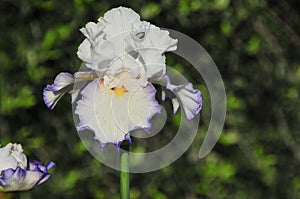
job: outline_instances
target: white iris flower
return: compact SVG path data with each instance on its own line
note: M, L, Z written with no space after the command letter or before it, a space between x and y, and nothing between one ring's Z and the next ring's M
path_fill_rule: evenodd
M0 192L23 191L31 189L36 186L46 181L50 178L51 174L47 171L56 165L52 162L50 162L44 167L41 162L35 161L28 163L26 157L20 144L15 144L9 143L4 147L0 147Z
M103 17L99 18L97 23L89 22L81 31L86 38L79 46L77 54L87 68L87 70L78 72L73 75L69 73L60 73L55 79L53 85L48 85L44 90L44 99L45 103L50 109L54 108L58 100L66 93L72 94L72 103L76 103L75 113L78 117L80 122L77 126L78 131L89 129L95 134L94 138L99 141L102 147L107 143L112 143L119 146L124 139L130 141L129 132L139 128L150 129L151 125L151 118L156 114L160 113L160 106L155 98L156 90L152 83L157 83L166 87L166 91L163 92L163 96L171 96L175 114L180 104L187 119L191 119L201 111L202 102L200 91L194 89L191 83L184 85L172 85L166 73L165 52L177 50L177 40L170 37L168 32L150 24L149 22L141 21L139 15L129 8L119 7L108 11ZM83 87L74 85L75 81Z

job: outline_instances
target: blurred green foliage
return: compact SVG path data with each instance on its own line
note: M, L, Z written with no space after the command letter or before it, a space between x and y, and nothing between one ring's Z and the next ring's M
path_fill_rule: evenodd
M9 142L21 143L30 159L38 159L44 162L53 161L57 163L53 177L46 183L31 191L14 194L14 199L57 198L65 199L100 198L119 198L119 183L118 172L106 167L92 157L81 143L74 126L72 116L70 98L65 96L53 111L48 110L43 103L42 90L45 85L51 83L58 72L63 71L75 72L81 64L76 55L77 48L83 37L78 30L89 21L95 21L109 9L121 5L130 7L141 14L142 18L158 26L174 29L190 36L197 41L208 51L220 70L227 90L227 116L224 131L218 143L210 154L204 159L198 159L198 152L210 119L210 105L209 94L198 74L191 72L194 68L171 54L168 55L168 64L181 72L202 91L204 104L201 114L201 124L198 135L190 149L181 158L171 165L159 171L143 174L131 174L131 198L156 199L174 198L233 199L256 198L291 199L300 198L300 104L299 100L300 84L300 15L299 10L300 4L298 0L280 1L252 0L241 1L233 0L176 0L146 1L142 2L135 0L129 2L118 1L75 0L71 1L46 0L0 0L0 144L4 145ZM168 121L163 133L158 134L149 142L141 140L141 145L133 145L133 150L146 151L142 144L157 146L161 139L167 143L174 135L180 121L180 115L172 117L170 110ZM166 103L166 109L171 110L170 104Z

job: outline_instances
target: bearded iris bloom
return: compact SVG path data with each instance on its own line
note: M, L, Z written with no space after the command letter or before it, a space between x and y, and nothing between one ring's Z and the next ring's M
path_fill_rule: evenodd
M79 117L79 122L76 127L78 131L89 130L94 133L94 138L99 141L102 147L109 142L119 147L122 141L127 140L131 143L130 136L130 131L137 129L142 129L149 130L151 127L151 118L155 115L160 113L161 108L155 97L156 90L153 84L159 84L165 87L162 94L164 101L168 95L173 105L175 115L180 105L187 119L192 119L201 111L202 101L200 91L194 89L192 84L188 83L183 85L173 85L170 80L166 72L166 60L165 53L177 49L177 40L170 37L168 31L159 28L145 21L141 21L139 15L129 8L119 7L108 11L103 17L99 18L97 23L91 22L87 23L85 27L80 30L86 38L79 46L77 54L87 69L73 74L65 72L58 74L52 85L47 85L43 92L45 104L52 110L61 97L66 93L72 94L72 102L75 106L75 114ZM80 85L76 87L76 83Z
M48 170L54 167L56 163L50 162L45 166L41 163L39 161L27 162L27 159L20 144L15 144L9 143L4 147L0 147L0 192L23 191L31 189L36 186L46 181L50 178L51 174L48 173Z

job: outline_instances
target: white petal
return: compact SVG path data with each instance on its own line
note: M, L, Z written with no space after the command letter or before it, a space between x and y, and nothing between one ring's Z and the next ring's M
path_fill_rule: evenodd
M58 74L55 79L53 84L50 86L52 86L52 90L54 91L58 91L74 83L74 76L70 73L64 72L62 72Z
M135 77L139 75L141 71L142 66L140 62L139 61L128 54L124 54L124 55L117 57L110 63L109 70L110 70L112 75L114 75L118 73L123 70L127 70L131 72L131 74L135 76Z
M105 24L105 27L103 31L106 33L107 40L108 40L113 43L115 54L118 56L122 55L126 50L126 46L125 39L130 33L132 29L132 25L135 23L140 22L140 16L131 9L130 8L118 7L120 8L115 8L105 13L104 17L99 19L101 21Z
M53 109L57 103L65 93L70 91L72 90L72 86L74 83L75 79L73 75L69 73L63 72L59 74L58 74L54 81L55 82L51 85L48 85L44 88L43 93L43 98L45 103L48 108Z
M155 93L156 91L151 84L144 88L140 87L138 90L124 93L123 96L118 96L112 91L104 87L99 85L99 78L90 83L81 93L83 98L78 103L75 112L79 117L80 122L76 129L80 130L89 129L95 133L95 138L103 144L110 143L118 144L124 140L129 131L139 128L150 128L151 125L150 120L153 115L160 112L160 107L155 99Z
M171 85L168 86L169 88L172 87L172 92L173 92L180 103L182 109L185 114L186 118L189 120L194 118L200 111L202 107L202 100L200 91L198 90L193 89L193 85L191 83L187 83L189 84L177 86Z
M90 22L86 24L85 28L80 29L80 30L87 38L80 45L78 49L77 55L86 65L89 68L97 70L97 69L101 70L103 68L99 67L103 64L103 62L107 60L111 60L113 56L113 49L108 42L104 40L104 35L103 31L102 31L104 27L103 23L99 22L98 23Z
M34 187L37 182L42 178L43 174L43 173L35 171L34 172L22 170L19 167L15 172L6 182L7 186L3 187L6 192L11 191L23 191L28 190Z
M23 152L22 146L19 144L15 144L9 143L4 147L0 148L0 175L2 171L10 168L15 169L19 166L23 168L25 168L27 165L27 159L24 153Z
M88 22L90 23L87 23L85 27L80 29L80 30L90 41L91 42L97 42L97 38L102 37L100 36L103 32L102 31L104 27L104 25L100 22L96 23L92 22Z
M103 40L99 42L93 44L93 47L91 43L88 39L85 39L80 45L78 48L77 55L85 64L88 68L93 69L97 71L102 71L107 68L110 61L116 56L115 53L114 49L111 42L109 41Z
M164 76L166 72L165 59L164 52L176 50L177 46L177 40L173 39L169 36L169 32L161 29L153 25L148 26L144 22L140 22L140 25L136 25L131 35L131 39L127 38L127 42L129 43L133 50L137 51L141 57L145 66L145 69L147 78L152 78L155 76Z
M116 55L114 47L112 42L108 40L104 40L96 44L95 46L91 51L91 58L92 62L91 66L86 65L88 66L87 67L91 68L97 71L103 71L107 68L109 67L109 63L112 59L116 57Z
M190 83L179 85L174 85L170 83L170 78L166 75L163 77L159 77L151 79L151 82L160 84L161 85L165 86L167 90L163 90L162 97L163 100L169 97L172 101L174 115L177 111L178 107L178 102L188 120L193 119L200 111L202 107L202 99L200 90L194 89L192 84Z
M165 75L166 71L165 60L165 56L156 50L150 49L146 50L142 50L141 49L140 54L144 62L145 69L147 78L160 77Z
M91 64L92 64L91 49L91 44L89 40L87 39L85 39L79 46L78 48L77 55L81 60L87 64L87 66Z
M52 162L48 163L46 167L39 162L38 161L34 161L29 163L29 170L24 169L20 167L18 167L15 169L10 168L6 170L2 171L1 175L0 176L0 191L6 191L4 192L15 191L23 191L31 189L31 188L44 182L50 178L51 174L48 173L48 169L52 169L51 168L56 165Z
M169 36L169 32L165 30L161 30L161 29L153 25L151 25L145 35L145 39L141 42L141 46L146 49L154 49L160 52L161 54L168 51L173 51L177 49L177 39L173 39Z

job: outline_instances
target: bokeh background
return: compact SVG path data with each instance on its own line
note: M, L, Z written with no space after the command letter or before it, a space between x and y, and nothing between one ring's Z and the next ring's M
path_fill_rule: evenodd
M162 170L143 174L131 174L131 199L158 199L176 198L201 199L258 199L262 198L283 199L293 199L300 198L300 104L299 100L300 86L300 4L299 0L279 1L253 0L175 0L147 1L132 0L130 3L123 1L71 0L0 0L0 144L4 145L10 142L22 143L29 160L38 159L44 162L55 161L57 165L50 180L33 190L14 194L13 199L58 199L119 198L119 173L103 165L89 154L81 142L74 126L71 109L70 96L65 96L53 111L48 110L42 101L42 88L53 81L55 76L61 71L76 72L81 63L76 54L77 48L84 38L79 29L89 21L95 21L108 10L121 5L130 7L140 14L142 18L158 26L173 29L188 35L200 43L212 57L219 69L225 83L227 94L227 117L223 133L213 151L203 160L197 156L210 119L210 100L205 85L198 75L193 75L192 66L168 53L168 64L181 72L202 91L204 101L199 132L191 147L179 160ZM178 128L180 115L172 116L169 102L164 104L169 113L168 121L164 131L149 141L136 139L132 149L143 151L150 145L157 145L157 140L170 140Z

